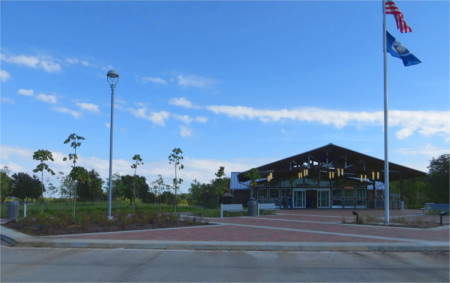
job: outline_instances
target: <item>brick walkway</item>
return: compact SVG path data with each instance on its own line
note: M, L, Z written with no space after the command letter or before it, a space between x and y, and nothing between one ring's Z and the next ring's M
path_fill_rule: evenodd
M151 230L146 230L58 236L46 237L53 239L120 240L184 241L200 241L204 242L213 241L242 242L289 242L366 243L370 242L385 243L410 243L427 245L427 243L449 243L449 225L429 229L343 224L344 218L347 223L355 221L351 210L283 210L274 215L268 215L256 217L242 217L210 218L209 222L217 225ZM439 221L439 216L422 215L419 210L392 210L390 214L391 219L400 218L404 219L419 218L423 221ZM383 217L384 211L363 210L358 213L362 214ZM448 225L449 219L446 215L444 220Z

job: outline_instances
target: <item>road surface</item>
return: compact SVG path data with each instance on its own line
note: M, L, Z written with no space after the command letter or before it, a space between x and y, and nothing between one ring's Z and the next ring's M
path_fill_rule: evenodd
M143 250L119 249L62 249L1 247L1 282L153 282L265 282L300 282L305 281L328 282L449 282L449 252L299 252L227 251Z

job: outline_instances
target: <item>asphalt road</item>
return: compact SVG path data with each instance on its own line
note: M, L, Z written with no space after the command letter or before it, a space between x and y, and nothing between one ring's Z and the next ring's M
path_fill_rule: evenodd
M320 282L449 282L449 252L304 252L218 251L146 250L111 249L74 249L1 247L1 282L156 282L291 282L313 281Z

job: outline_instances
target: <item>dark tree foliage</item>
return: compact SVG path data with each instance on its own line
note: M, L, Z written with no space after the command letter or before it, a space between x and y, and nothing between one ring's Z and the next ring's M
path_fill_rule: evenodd
M161 195L160 197L161 201L161 203L164 203L169 205L173 205L175 202L175 194L172 193L168 191L164 191Z
M134 186L136 189L136 197L142 200L149 198L148 194L149 190L149 187L146 181L146 178L142 176L137 176L125 175L116 180L113 180L114 186L117 191L118 196L123 199L127 199L130 201L130 205L132 205L133 198L134 194L133 192Z
M3 203L6 197L11 196L12 194L12 180L8 175L6 171L5 173L2 169L2 171L0 171L0 190L1 202Z
M42 188L43 186L40 180L35 176L31 177L31 176L25 173L16 173L12 175L12 194L16 197L23 201L27 201L31 199L35 199L35 200L39 199L42 195ZM44 190L45 192L45 187Z
M105 194L102 188L104 181L100 177L99 173L94 170L88 172L87 171L83 173L88 175L87 181L77 184L77 195L79 200L86 201L92 201L92 202L96 201L105 200ZM77 167L80 168L82 167Z
M229 190L230 179L225 177L224 167L220 167L215 176L217 177L208 184L201 183L196 180L191 183L191 187L189 190L190 194L190 198L188 200L190 204L207 208L216 208L219 206L220 200Z
M428 166L429 172L428 180L429 184L429 196L431 202L440 203L449 203L449 180L450 176L449 174L450 158L450 154L443 154L437 158L433 158Z

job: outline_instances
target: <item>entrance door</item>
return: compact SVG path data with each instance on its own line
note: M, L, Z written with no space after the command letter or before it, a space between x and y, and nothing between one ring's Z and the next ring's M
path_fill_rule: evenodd
M306 204L305 190L294 190L294 202L293 206L296 208L304 208L306 207L305 203Z
M329 208L330 206L330 194L329 190L317 190L317 207L320 208Z

